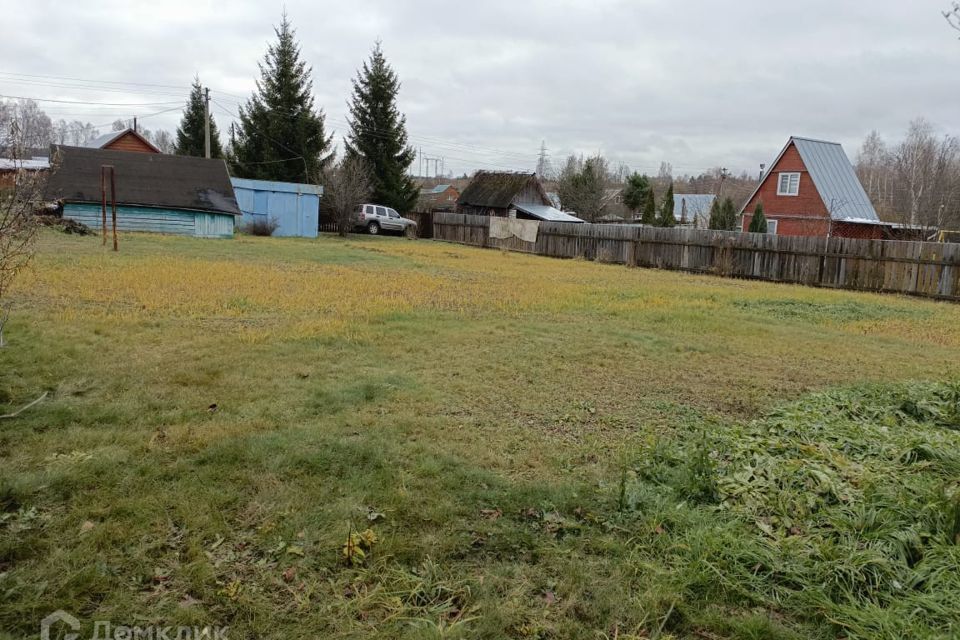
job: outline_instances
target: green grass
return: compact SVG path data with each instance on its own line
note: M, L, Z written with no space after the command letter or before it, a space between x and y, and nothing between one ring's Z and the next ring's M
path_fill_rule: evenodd
M13 295L8 348L0 352L0 414L49 391L48 399L0 428L0 637L35 637L41 617L60 608L82 618L88 636L96 619L131 625L231 625L231 637L574 638L935 638L960 634L960 500L960 307L919 300L802 288L525 256L400 238L198 240L129 234L116 255L102 250L96 239L47 234ZM348 562L342 550L350 532L376 535L362 561Z

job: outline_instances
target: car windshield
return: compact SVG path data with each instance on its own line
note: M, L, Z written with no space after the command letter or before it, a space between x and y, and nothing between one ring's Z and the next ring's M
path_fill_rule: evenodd
M388 211L389 217L394 218L400 218L400 216L396 211L392 209L388 209Z

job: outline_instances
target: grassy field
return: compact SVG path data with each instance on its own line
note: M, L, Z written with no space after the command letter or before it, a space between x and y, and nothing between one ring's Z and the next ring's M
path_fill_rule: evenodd
M97 619L119 625L230 625L230 637L577 638L934 638L960 635L960 384L960 306L533 257L402 238L204 240L124 235L119 255L102 250L98 240L50 233L14 293L7 349L0 351L0 414L49 391L47 399L15 419L0 421L0 637L34 637L42 616L61 608L82 619L87 638Z

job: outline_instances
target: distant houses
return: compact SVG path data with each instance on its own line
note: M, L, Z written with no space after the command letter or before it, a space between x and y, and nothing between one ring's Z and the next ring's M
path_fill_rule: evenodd
M457 213L533 220L583 223L581 219L555 208L535 173L512 172L478 171L457 200Z
M447 183L421 189L418 207L421 211L455 211L460 192L454 185Z
M58 170L53 173L47 185L47 198L63 202L63 216L97 229L101 228L101 207L104 196L110 209L110 184L106 184L106 194L101 187L101 169L106 165L114 167L115 175L118 231L148 231L200 237L226 238L233 237L236 217L241 216L224 160L220 160L155 153L122 151L84 147L59 146L52 148L59 162Z
M841 145L837 143L792 136L774 161L756 189L741 210L742 230L747 231L757 205L762 202L769 234L804 236L829 236L870 239L888 238L894 225L881 221Z

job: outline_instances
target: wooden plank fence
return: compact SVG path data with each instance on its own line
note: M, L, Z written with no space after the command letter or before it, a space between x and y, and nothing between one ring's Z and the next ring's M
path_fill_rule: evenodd
M579 258L621 264L852 290L900 293L960 302L960 244L815 237L801 237L678 228L671 229L625 225L540 222L536 243L527 243L515 237L503 240L489 237L489 217L438 212L433 215L432 234L435 239L483 247L498 248L559 258Z

